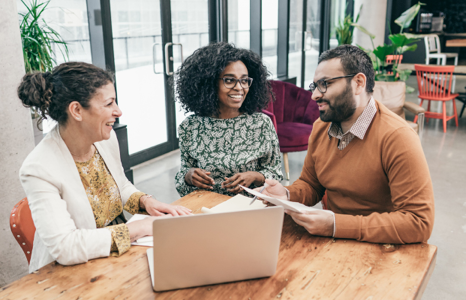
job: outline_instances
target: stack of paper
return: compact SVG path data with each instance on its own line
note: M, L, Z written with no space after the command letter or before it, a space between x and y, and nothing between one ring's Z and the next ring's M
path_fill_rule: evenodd
M227 212L247 210L262 208L267 207L261 200L257 200L250 205L252 198L247 197L242 195L237 195L224 202L219 204L211 209L203 207L201 208L202 213L212 213Z

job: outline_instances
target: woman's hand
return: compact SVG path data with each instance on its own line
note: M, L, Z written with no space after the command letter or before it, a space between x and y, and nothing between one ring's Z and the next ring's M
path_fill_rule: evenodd
M140 238L144 237L145 236L152 236L153 234L152 229L153 231L152 222L158 217L154 217L150 216L152 217L147 217L141 220L136 221L129 223L125 224L128 228L130 234L130 238L131 242L133 242ZM171 217L171 215L163 215L166 217Z
M185 176L185 181L190 185L205 189L213 189L212 185L216 184L215 183L214 181L211 177L207 176L211 174L211 173L205 170L198 168L191 168L187 173Z
M265 177L261 173L252 171L247 171L249 172L238 173L234 175L229 178L226 177L224 182L222 182L222 188L227 189L228 192L234 193L238 193L242 190L239 185L243 186L248 187L253 183L260 185L264 183Z
M140 208L145 210L152 216L165 216L165 212L166 213L172 216L190 215L192 212L191 210L185 207L177 205L172 205L161 202L153 198L149 195L145 195L140 198Z

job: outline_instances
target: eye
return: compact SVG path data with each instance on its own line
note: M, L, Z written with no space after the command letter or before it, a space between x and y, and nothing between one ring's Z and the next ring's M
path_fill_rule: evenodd
M115 102L113 101L111 101L105 106L113 106L111 105Z
M225 78L224 77L225 83L230 84L235 82L235 79L233 78L226 77Z

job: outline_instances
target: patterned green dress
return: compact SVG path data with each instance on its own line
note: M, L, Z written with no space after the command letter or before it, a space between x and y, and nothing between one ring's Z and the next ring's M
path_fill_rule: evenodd
M274 126L269 117L262 113L255 113L251 115L245 113L237 117L229 119L220 119L190 115L179 125L179 135L181 155L181 168L176 177L176 187L180 195L183 196L199 188L189 185L185 181L185 176L190 168L200 168L211 172L210 176L215 180L213 191L224 195L233 195L220 186L225 177L230 177L237 173L255 171L263 174L265 178L274 178L280 181L283 177L281 169L281 160L278 140ZM255 188L254 184L250 187Z

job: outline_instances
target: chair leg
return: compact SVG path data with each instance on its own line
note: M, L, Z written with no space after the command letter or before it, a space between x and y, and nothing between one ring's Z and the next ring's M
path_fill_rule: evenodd
M418 117L418 115L416 115L413 122L416 123L417 123ZM421 99L420 105L422 108L423 101L425 100Z
M428 100L428 104L427 111L430 112L431 110L431 102L432 101ZM429 119L427 116L426 118L426 123L430 122L429 121Z
M284 164L285 168L285 172L286 180L290 180L290 174L289 176L290 171L289 170L289 166L288 153L283 153Z
M458 127L458 118L456 104L456 99L451 100L453 101L453 106L455 121L456 127Z
M446 133L446 104L444 100L443 102L443 110L442 115L443 125L444 133Z
M465 109L466 105L466 101L465 103L464 101L463 106L460 113L459 117L461 118Z

